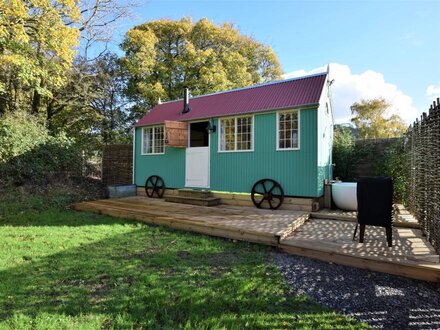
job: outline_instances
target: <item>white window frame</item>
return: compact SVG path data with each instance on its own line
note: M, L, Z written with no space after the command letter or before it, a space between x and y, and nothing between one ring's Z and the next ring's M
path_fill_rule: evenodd
M161 155L165 154L165 129L164 125L158 125L154 126L142 127L141 134L141 155L149 156L152 155ZM158 128L163 128L164 139L163 140L163 152L160 153L154 152L155 148L155 129ZM146 130L147 129L153 129L153 135L152 133L153 138L151 142L152 144L152 152L150 153L144 153L144 130Z
M242 116L238 116L222 117L218 118L218 127L219 125L218 134L218 153L224 153L245 152L253 152L254 150L254 115L244 115ZM237 150L237 119L240 118L246 118L248 117L252 118L251 119L251 149L243 150ZM228 119L234 119L234 150L221 150L221 138L222 124L222 120L226 120Z
M276 114L276 150L279 151L291 151L300 150L301 142L301 132L300 117L300 113L301 113L299 109L292 109L290 110L278 111ZM292 148L280 148L279 145L279 118L280 114L293 113L297 112L298 128L298 147Z

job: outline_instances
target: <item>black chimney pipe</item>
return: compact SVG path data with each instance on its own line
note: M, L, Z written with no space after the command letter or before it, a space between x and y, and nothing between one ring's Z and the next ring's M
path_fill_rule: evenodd
M189 92L187 87L184 87L184 97L183 101L184 105L183 109L182 114L188 113L190 111L189 102Z

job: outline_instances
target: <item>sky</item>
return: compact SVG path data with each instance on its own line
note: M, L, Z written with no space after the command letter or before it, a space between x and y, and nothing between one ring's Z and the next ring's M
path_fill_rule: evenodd
M258 41L271 46L279 58L286 78L295 77L322 71L329 65L331 78L336 80L332 86L333 104L336 122L348 122L351 116L350 105L355 102L364 99L383 97L392 104L388 114L397 113L409 124L424 111L428 110L429 106L436 97L440 97L440 0L424 1L372 1L326 1L250 0L244 1L222 0L177 1L173 0L156 0L144 1L140 0L133 19L120 25L115 43L122 41L125 31L134 26L150 20L165 18L176 19L189 16L196 20L206 18L218 24L229 22L236 24L242 34L249 35Z

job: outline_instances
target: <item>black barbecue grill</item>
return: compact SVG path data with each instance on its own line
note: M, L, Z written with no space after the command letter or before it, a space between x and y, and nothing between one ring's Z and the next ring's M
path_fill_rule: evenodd
M358 223L354 231L353 240L355 240L358 225L360 225L359 243L363 243L364 239L365 227L367 225L384 227L386 231L388 246L392 247L392 233L393 211L393 185L391 177L360 177L357 182L357 191L358 213L357 217Z

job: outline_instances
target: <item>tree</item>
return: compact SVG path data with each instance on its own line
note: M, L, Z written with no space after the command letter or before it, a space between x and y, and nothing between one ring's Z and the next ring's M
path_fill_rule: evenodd
M79 55L82 59L91 60L97 59L108 51L107 44L111 41L113 34L117 27L116 23L131 16L131 9L135 4L135 0L79 0L78 4L81 15L79 22L68 22L69 25L73 24L77 26L80 32L81 42L79 51Z
M84 142L98 146L102 143L113 143L126 141L129 137L129 127L131 123L128 119L128 114L126 108L128 101L123 93L126 85L126 78L119 65L119 59L115 54L107 53L92 61L78 60L71 71L69 82L51 101L48 106L48 110L51 114L50 124L54 132L61 129L78 140L89 140Z
M65 71L71 66L75 53L74 49L78 43L78 29L74 26L66 26L65 21L76 22L80 19L80 13L75 0L5 0L0 3L0 65L2 69L0 76L0 113L10 110L23 109L23 103L33 113L37 114L43 97L51 97L51 90L62 86L66 78Z
M23 110L46 117L49 124L54 113L50 107L55 103L67 104L73 95L71 90L67 100L53 99L65 96L65 87L74 80L80 81L77 76L81 72L84 62L92 61L106 52L106 43L110 40L113 23L127 16L132 5L132 0L3 0L0 4L0 65L2 69L0 73L0 114L9 111ZM89 49L93 44L98 50L98 54L89 54ZM104 49L99 49L96 43L104 43ZM79 49L83 56L74 58ZM72 69L73 64L80 65ZM73 91L81 89L75 87ZM82 98L78 94L75 98Z
M406 126L400 116L394 114L387 118L386 113L387 109L391 106L384 98L378 98L377 99L363 100L354 103L351 107L351 113L355 116L351 121L356 127L359 133L359 138L363 139L376 138L388 138L401 136L406 130Z
M118 57L114 54L108 54L98 59L93 66L95 75L94 84L95 94L90 103L90 107L98 116L94 126L95 130L99 131L103 143L111 143L120 142L127 139L130 127L132 123L128 120L128 115L126 108L128 101L125 97L124 92L126 84L126 79L120 66Z
M190 18L184 18L178 21L166 19L152 21L135 27L128 31L122 46L125 53L122 63L129 75L129 81L127 93L137 105L140 112L145 112L145 108L157 104L159 98L166 100L181 98L183 86L189 86L192 95L197 95L259 83L279 78L282 73L279 62L271 47L259 43L250 37L241 35L236 27L231 24L223 24L219 26L206 19L201 19L194 24Z

